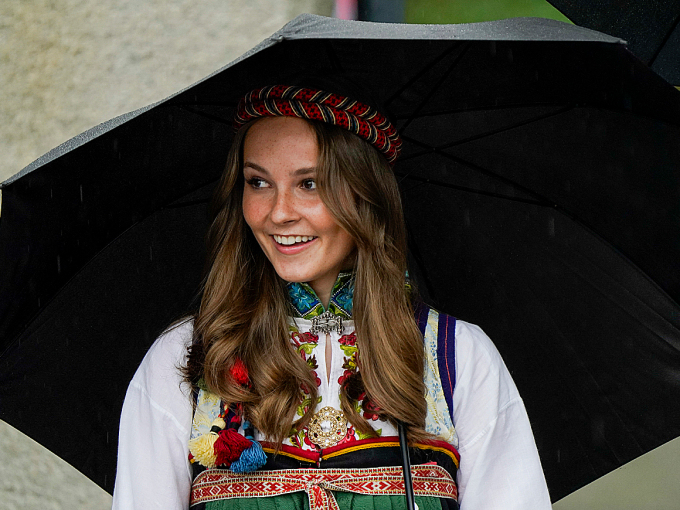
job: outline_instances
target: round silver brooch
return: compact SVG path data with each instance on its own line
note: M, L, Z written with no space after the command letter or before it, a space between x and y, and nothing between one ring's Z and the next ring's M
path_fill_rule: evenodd
M347 433L348 421L342 412L331 407L325 407L314 414L308 426L307 433L309 440L317 446L322 449L334 446L344 439Z

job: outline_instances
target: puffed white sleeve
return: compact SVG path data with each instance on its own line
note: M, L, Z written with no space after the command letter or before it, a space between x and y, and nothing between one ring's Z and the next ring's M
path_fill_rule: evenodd
M486 334L479 327L457 320L456 331L456 384L453 397L454 411L454 424L459 438L460 468L458 474L460 510L551 510L551 504L543 472L527 414L521 397L498 351Z
M185 362L187 347L191 343L192 323L188 322L170 329L158 338L147 353L129 385L126 395L120 421L117 470L113 498L113 510L188 510L192 476L188 459L188 443L191 431L192 413L191 391L182 379L179 369Z

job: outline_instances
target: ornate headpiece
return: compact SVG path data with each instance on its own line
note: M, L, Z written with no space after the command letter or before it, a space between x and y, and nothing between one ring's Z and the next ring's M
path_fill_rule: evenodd
M240 101L235 116L234 123L236 130L253 119L268 116L290 116L319 121L338 126L352 132L372 145L385 156L389 163L393 164L399 154L402 142L396 130L386 117L368 105L340 95L315 89L281 85L275 85L252 90Z

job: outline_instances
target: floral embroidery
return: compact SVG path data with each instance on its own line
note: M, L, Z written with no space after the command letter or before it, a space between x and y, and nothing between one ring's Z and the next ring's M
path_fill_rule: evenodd
M364 434L359 431L356 431L356 434L359 440L366 439L370 438L374 436L368 434ZM382 435L382 429L379 429L375 430L375 436L379 437Z
M346 310L352 311L353 299L353 295L354 289L353 285L346 285L338 290L334 296L335 300L340 307Z
M356 441L356 431L352 425L349 425L348 428L347 433L345 437L339 444L344 444L344 443Z
M440 380L437 357L438 313L430 309L424 338L425 356L425 381L427 389L426 400L427 404L426 431L438 436L457 447L458 439L444 395ZM193 419L191 438L209 432L212 421L219 415L224 412L219 397L210 393L201 380ZM313 354L314 348L318 345L319 337L308 333L300 333L292 324L290 335L291 341L305 362L309 364L311 359L310 369L314 371L317 361ZM345 355L343 362L344 376L348 375L347 370L355 371L359 353L356 344L356 335L353 333L340 337L339 345ZM374 406L365 404L365 395L360 395L358 400L353 400L352 405L357 412L374 425L383 427L376 430L376 435L381 437L384 427L390 435L395 433L390 427L374 416L378 411ZM293 428L285 442L294 446L308 450L316 449L307 438L305 429L299 431ZM367 438L350 425L344 442ZM297 416L303 416L305 408L312 402L304 400L304 394L302 394ZM321 403L321 396L316 404Z
M379 415L376 413L380 411L380 409L375 403L368 399L364 399L363 404L364 413L363 414L364 419L371 420L375 421L379 419Z
M341 348L346 354L351 355L356 352L356 336L355 332L349 333L351 334L341 336L338 341L341 345Z
M317 305L320 303L314 292L307 288L308 285L295 282L288 284L289 296L293 305L300 313L303 316Z
M317 387L321 385L321 380L318 376L317 372L318 366L315 355L312 355L314 349L318 344L318 336L308 332L302 333L295 331L291 331L291 337L292 343L300 354L302 358L306 362L315 378ZM307 412L312 405L309 388L302 387L303 396L300 403L297 408L297 415L302 416ZM321 402L322 397L318 396L317 404Z
M305 360L314 370L318 367L315 360L315 355L310 357L315 361L310 361L308 357L318 345L319 337L308 332L302 333L295 331L291 331L291 340L296 349L300 354L303 360Z
M350 334L341 336L339 339L340 347L345 355L342 366L344 370L343 374L338 379L338 383L342 386L347 380L347 379L357 371L357 361L358 349L356 345L356 336L354 332Z
M314 291L309 284L300 282L289 282L287 286L291 303L297 316L303 318L310 320L317 316L323 314L326 310ZM352 313L354 286L354 274L347 272L341 272L338 277L331 292L331 295L328 310L334 314L348 320L352 320Z

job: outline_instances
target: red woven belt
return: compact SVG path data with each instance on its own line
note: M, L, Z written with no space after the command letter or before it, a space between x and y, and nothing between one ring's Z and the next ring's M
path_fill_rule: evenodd
M401 466L380 468L346 469L302 469L263 471L241 474L222 469L210 469L201 473L193 483L191 499L191 505L215 500L250 497L268 497L303 491L307 493L311 510L340 510L332 491L340 491L371 495L404 495L403 475ZM425 464L411 467L415 495L453 499L457 501L457 487L455 482L447 471L440 466Z

